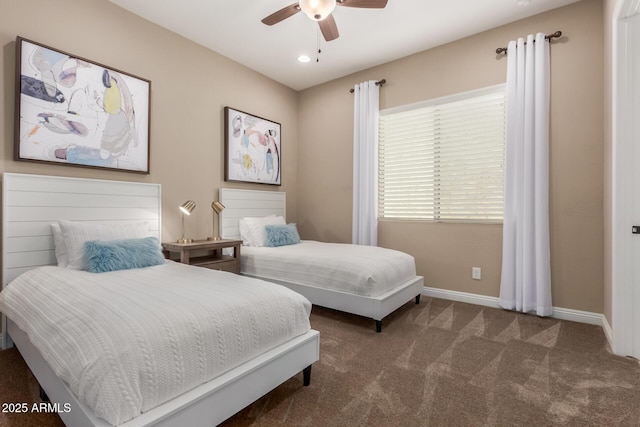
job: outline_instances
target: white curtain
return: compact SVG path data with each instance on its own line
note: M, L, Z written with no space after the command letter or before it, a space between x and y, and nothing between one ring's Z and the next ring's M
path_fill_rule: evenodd
M534 313L540 316L552 315L550 265L549 218L549 45L542 33L535 35L529 35L525 44L524 39L508 43L507 90L507 120L504 209L502 270L500 293L500 306L506 309Z
M377 159L378 125L379 113L379 87L375 81L368 81L356 85L354 89L354 141L353 164L353 203L352 244L377 246Z

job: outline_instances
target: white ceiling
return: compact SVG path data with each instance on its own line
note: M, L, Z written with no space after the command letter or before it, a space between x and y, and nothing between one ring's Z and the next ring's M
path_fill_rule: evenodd
M520 6L517 0L389 0L385 9L358 9L338 6L333 13L340 33L340 38L327 43L317 31L318 25L301 12L271 27L264 25L260 20L295 0L108 0L113 3L267 76L295 90L300 90L502 25L578 1L574 0L531 0L527 6ZM307 63L299 63L296 58L304 53L313 59ZM321 53L316 63L318 36L320 40ZM560 28L545 28L540 31L554 32Z

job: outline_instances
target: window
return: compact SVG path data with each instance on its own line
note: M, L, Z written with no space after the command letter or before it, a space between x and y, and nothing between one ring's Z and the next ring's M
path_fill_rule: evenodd
M485 89L446 97L422 103L380 111L378 161L378 215L380 219L414 219L444 221L501 222L503 218L503 193L505 137L505 88L503 84Z

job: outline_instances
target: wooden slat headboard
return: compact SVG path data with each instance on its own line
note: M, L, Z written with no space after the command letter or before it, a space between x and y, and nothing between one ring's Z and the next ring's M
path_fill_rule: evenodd
M240 235L238 227L238 219L245 217L257 217L266 216L272 214L280 215L286 218L286 192L251 190L245 190L224 188L219 190L219 195L220 201L225 207L220 216L220 235L225 238L235 239L239 239Z
M3 189L2 236L2 283L3 287L20 274L35 267L46 265L54 265L56 261L51 224L61 219L83 221L118 222L143 220L150 222L150 234L161 239L161 185L157 184L22 174L4 173L2 184ZM6 325L3 321L2 330L2 337L4 343Z

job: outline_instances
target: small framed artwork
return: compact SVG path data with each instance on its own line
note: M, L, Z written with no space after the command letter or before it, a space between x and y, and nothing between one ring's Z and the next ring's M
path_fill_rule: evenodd
M150 81L26 39L18 37L16 41L16 81L14 145L14 160L28 161L106 169L149 174L149 123Z
M281 185L281 124L229 107L224 107L225 133L225 181L235 181L277 185Z

